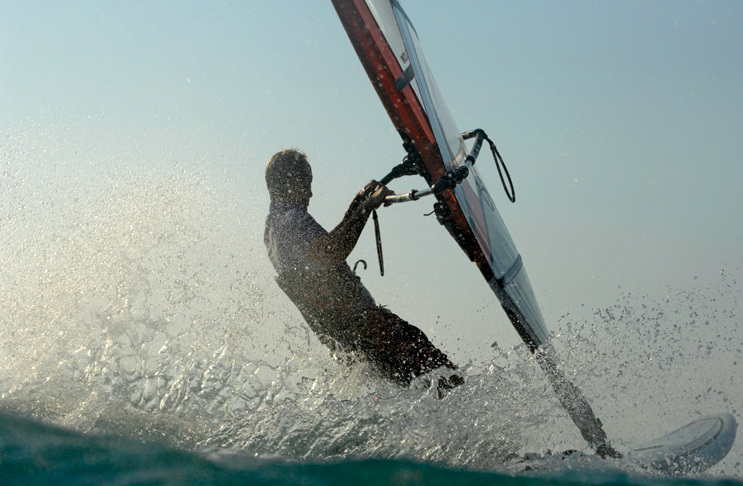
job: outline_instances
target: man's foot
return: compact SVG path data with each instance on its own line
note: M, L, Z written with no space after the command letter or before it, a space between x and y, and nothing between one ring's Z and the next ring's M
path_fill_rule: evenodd
M615 450L610 444L606 443L602 443L597 447L595 453L604 459L609 458L622 458L623 454Z
M456 374L453 374L447 377L441 376L438 380L437 390L438 392L438 398L441 399L447 395L449 391L458 386L464 384L465 380L460 376Z

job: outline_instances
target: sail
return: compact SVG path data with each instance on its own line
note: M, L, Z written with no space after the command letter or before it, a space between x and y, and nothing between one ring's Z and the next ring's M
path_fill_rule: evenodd
M413 144L425 166L424 177L429 185L436 183L441 177L463 165L467 154L467 146L444 100L423 54L415 28L398 0L333 0L334 5L354 47L396 129ZM548 343L547 329L520 255L497 208L476 168L472 167L467 178L450 191L437 195L437 199L448 208L450 230L470 258L475 262L522 339L534 350Z

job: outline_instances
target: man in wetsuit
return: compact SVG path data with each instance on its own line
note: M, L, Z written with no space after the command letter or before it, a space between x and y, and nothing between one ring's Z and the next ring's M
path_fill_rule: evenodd
M268 162L265 175L271 202L264 238L270 260L278 274L277 283L298 308L314 333L330 350L353 353L368 360L386 377L405 386L414 378L440 367L456 368L443 352L436 348L421 331L386 309L377 305L369 292L346 263L346 259L355 246L371 212L382 205L385 197L393 193L379 182L371 181L354 197L341 222L329 233L306 211L311 197L312 171L304 153L291 149L277 153ZM463 379L458 374L439 379L439 392L462 383Z

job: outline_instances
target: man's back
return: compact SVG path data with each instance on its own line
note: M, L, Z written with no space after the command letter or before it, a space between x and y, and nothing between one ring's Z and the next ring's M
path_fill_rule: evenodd
M303 207L295 204L272 203L267 217L264 238L270 260L279 276L293 275L298 285L302 285L309 298L319 307L343 305L360 309L377 305L371 295L352 271L345 261L333 268L328 268L308 257L307 249L314 238L328 233Z

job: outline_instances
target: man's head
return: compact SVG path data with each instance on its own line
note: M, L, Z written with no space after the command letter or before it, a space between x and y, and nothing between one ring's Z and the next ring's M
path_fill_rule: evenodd
M305 154L297 149L288 149L277 153L270 159L266 167L265 176L268 190L272 202L293 202L307 205L311 196L312 171Z

